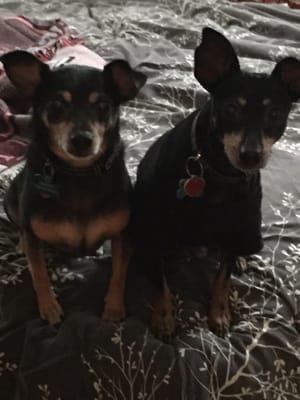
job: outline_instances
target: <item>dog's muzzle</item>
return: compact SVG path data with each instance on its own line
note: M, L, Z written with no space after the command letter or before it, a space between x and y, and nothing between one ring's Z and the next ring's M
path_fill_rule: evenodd
M252 169L259 168L262 163L264 156L263 150L262 148L250 149L245 148L247 147L241 146L240 151L239 158L240 156L240 162L244 169Z
M79 157L83 157L91 155L93 150L93 136L92 132L88 131L81 131L79 132L75 132L70 135L69 142L69 152L73 155Z
M247 136L243 138L240 144L239 151L239 163L243 169L248 170L252 170L261 168L263 166L265 157L263 144L262 143L262 138L257 135Z

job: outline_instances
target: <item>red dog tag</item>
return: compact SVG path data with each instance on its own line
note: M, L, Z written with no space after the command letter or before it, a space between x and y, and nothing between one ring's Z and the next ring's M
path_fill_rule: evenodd
M186 172L189 178L184 179L180 179L178 183L178 187L176 193L176 197L181 200L187 196L191 198L195 198L200 197L203 193L205 188L206 182L203 176L204 174L204 169L201 160L201 154L197 152L197 155L188 157L186 161ZM197 175L194 173L196 165L197 169Z
M184 191L186 195L192 198L199 197L201 196L204 190L205 186L205 182L204 178L200 176L192 175L190 178L186 179L186 180L184 184Z

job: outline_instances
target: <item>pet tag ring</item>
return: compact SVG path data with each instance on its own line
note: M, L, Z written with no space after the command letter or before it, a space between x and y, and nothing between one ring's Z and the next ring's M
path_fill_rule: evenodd
M177 192L177 198L181 199L187 196L191 198L196 198L200 197L203 193L205 186L206 182L203 176L204 172L203 166L201 162L201 154L199 153L195 156L191 156L187 158L185 167L188 178L180 180ZM196 163L198 168L201 170L196 174L192 172L192 163Z
M202 163L201 162L201 157L202 157L200 153L199 153L195 156L191 156L187 158L185 168L187 173L189 177L195 176L197 174L195 174L191 172L191 164L193 163L198 165L196 166L200 168L200 172L197 175L198 176L203 177L204 172Z
M55 171L52 165L47 160L43 168L42 174L35 174L34 176L35 180L35 184L34 182L35 187L39 192L41 197L46 199L51 198L55 198L59 197L59 192L54 180Z

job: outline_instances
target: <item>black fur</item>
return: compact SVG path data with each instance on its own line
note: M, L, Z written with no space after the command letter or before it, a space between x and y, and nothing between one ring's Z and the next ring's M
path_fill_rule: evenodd
M279 63L271 75L248 73L240 70L239 63L232 46L220 33L206 27L203 31L202 42L195 52L195 76L204 87L210 91L211 95L203 108L194 112L172 129L160 137L149 149L139 165L134 191L135 211L131 223L135 244L135 252L145 260L141 264L160 292L164 286L165 266L167 262L167 257L173 254L178 245L203 245L221 251L221 270L225 266L227 278L235 268L239 256L245 256L258 252L262 248L261 225L261 205L262 193L259 170L266 162L265 156L264 139L276 142L284 132L292 102L299 94L299 79L300 63L293 59L286 59ZM186 197L178 198L177 193L180 180L187 179L186 164L189 157L201 154L200 160L206 183L203 194L197 198ZM234 164L229 158L225 148L224 141L233 132L240 142L236 150L236 158ZM216 322L209 321L210 327L220 335L228 328L227 322ZM172 333L164 326L153 326L160 333ZM195 163L193 173L200 174L201 167Z
M126 229L130 211L131 182L124 162L124 150L119 130L119 105L125 101L134 98L140 88L146 82L146 77L141 73L133 70L126 61L116 60L106 65L103 71L86 66L64 66L53 70L29 53L22 51L15 51L2 56L1 60L10 79L21 92L32 99L33 109L32 125L33 129L33 137L28 149L25 166L12 182L5 196L5 206L8 216L19 228L37 296L40 315L51 323L59 322L62 312L50 287L43 250L43 243L58 246L74 255L91 254L107 239L112 239L112 275L105 301L104 318L118 320L124 317L123 296L128 260Z

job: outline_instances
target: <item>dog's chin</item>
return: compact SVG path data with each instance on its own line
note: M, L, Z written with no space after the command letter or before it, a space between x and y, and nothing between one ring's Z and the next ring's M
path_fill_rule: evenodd
M95 155L94 153L90 151L86 151L78 149L68 149L66 152L71 158L76 159L86 159L94 156Z
M73 167L87 167L94 163L96 160L100 158L102 154L102 150L100 149L96 152L90 152L86 153L80 152L80 153L72 151L72 150L61 148L63 147L57 147L54 149L52 149L53 153L61 160Z
M232 157L228 157L231 164L234 168L246 174L252 174L257 172L262 169L267 165L268 157L264 157L257 163L253 165L251 163L251 165L244 163L238 158Z
M90 165L94 162L101 156L101 152L93 153L75 152L67 151L65 161L69 162L72 165L76 167L85 167Z

